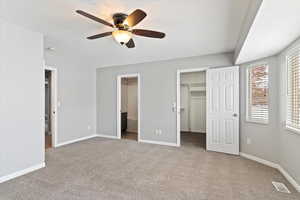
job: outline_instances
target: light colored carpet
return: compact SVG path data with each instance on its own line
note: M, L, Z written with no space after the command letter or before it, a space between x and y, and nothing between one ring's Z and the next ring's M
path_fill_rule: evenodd
M0 184L0 200L79 200L101 200L110 199L114 200L125 199L152 200L166 199L175 200L179 199L210 200L299 200L300 196L277 170L240 157L205 151L192 145L179 148L139 143L129 140L113 140L96 138L55 149L49 149L46 153L46 159L47 167L16 179ZM292 192L291 194L276 193L270 181L277 181L284 182Z

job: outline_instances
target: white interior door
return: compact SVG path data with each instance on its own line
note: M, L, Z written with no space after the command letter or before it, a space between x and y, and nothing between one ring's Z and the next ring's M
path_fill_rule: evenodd
M239 153L239 67L227 67L225 68L209 69L207 72L207 150L226 153L238 155Z

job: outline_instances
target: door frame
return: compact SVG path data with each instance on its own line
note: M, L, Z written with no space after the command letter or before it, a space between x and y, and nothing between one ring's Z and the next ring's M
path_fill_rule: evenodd
M181 78L180 78L182 73L197 72L201 72L206 71L210 68L208 67L203 67L201 68L185 69L181 69L177 70L177 85L176 83L177 89L177 93L176 106L177 104L176 111L176 122L177 126L176 130L177 138L176 146L179 147L181 146L181 141L180 137L181 131L181 124L180 126L181 119L181 115L180 111L181 103L180 99L181 95ZM206 98L207 100L207 95Z
M57 128L58 122L58 114L57 109L58 105L57 94L57 85L58 87L57 78L58 78L57 73L58 75L57 69L51 66L46 66L45 64L44 70L44 74L46 70L49 71L51 71L51 124L52 148L53 148L57 147L57 143L58 127ZM45 100L44 101L45 103Z
M117 138L120 139L121 139L121 100L122 94L121 96L122 86L122 81L121 83L122 78L137 78L137 82L138 86L137 88L138 104L138 138L137 140L139 143L140 139L140 127L141 119L140 121L141 105L140 107L141 99L140 90L141 86L140 85L141 81L140 74L138 73L128 73L130 74L126 74L118 75L117 80Z

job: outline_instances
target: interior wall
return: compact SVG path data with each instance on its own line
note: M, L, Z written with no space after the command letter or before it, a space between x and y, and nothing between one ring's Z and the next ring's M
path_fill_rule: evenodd
M181 107L180 114L180 125L181 131L185 132L189 132L190 130L190 111L189 113L190 105L190 97L189 86L184 84L181 84L180 89L180 104L181 102L180 109Z
M141 108L141 120L140 124L141 134L140 136L141 140L164 142L175 144L177 139L176 130L176 112L172 111L173 104L176 100L177 69L197 68L221 66L232 66L233 54L215 54L217 55L212 55L164 61L138 64L105 68L97 68L97 133L99 134L117 137L116 106L117 99L117 76L120 75L130 73L139 73L141 78L140 82L141 86L141 100L140 104ZM160 135L155 134L156 129L162 129L162 134Z
M66 44L61 44L60 47L57 43L55 51L45 51L45 59L46 65L57 69L57 74L58 78L57 82L58 92L57 90L58 106L57 114L58 122L57 143L60 144L81 138L90 136L95 134L95 129L96 107L95 103L96 95L95 87L96 83L95 70L87 61L87 59L82 59L82 56L77 49L73 49ZM104 83L105 87L108 83Z
M181 73L181 84L198 84L205 83L206 79L206 75L205 71L201 72L193 72Z
M0 89L1 93L0 98L0 163L0 178L6 175L34 166L41 166L44 162L44 112L44 80L43 57L43 38L41 34L27 30L21 27L5 22L0 19Z
M275 57L272 57L248 63L241 65L240 70L240 136L240 140L241 152L253 155L267 160L273 162L278 163L279 159L278 149L279 143L278 121L279 109L279 94L278 96L279 78L278 74L279 72L279 68L276 55ZM247 122L246 115L247 79L246 72L247 74L247 67L257 64L265 63L266 62L269 66L269 124L262 124L250 122ZM251 145L247 143L247 140L250 141Z
M128 97L127 92L128 94L127 87L127 79L123 78L121 80L121 112L127 112L128 102Z
M127 80L127 107L128 105L127 109L128 113L127 122L128 131L131 132L137 132L138 126L138 83L137 78L130 78L128 79Z
M280 132L280 165L290 174L294 177L296 181L300 184L300 161L299 157L300 147L300 133L296 133L286 129L285 127L286 111L285 113L286 107L286 80L287 75L286 70L286 63L285 59L288 52L295 47L300 45L300 39L298 39L278 56L279 65L280 69L279 74L280 72L280 85L279 89L280 105L280 117L278 123L279 128Z
M300 161L299 157L300 135L285 128L286 112L286 68L286 53L297 45L300 45L300 39L291 45L279 55L244 64L241 67L240 73L241 77L240 87L241 97L241 131L240 129L241 137L241 152L253 155L272 162L277 163L299 183L300 183ZM270 95L269 124L266 125L246 122L246 115L245 117L246 109L246 77L245 79L246 71L246 67L252 64L266 62L269 64L269 70L270 74L269 79ZM247 138L251 139L252 144L247 144Z

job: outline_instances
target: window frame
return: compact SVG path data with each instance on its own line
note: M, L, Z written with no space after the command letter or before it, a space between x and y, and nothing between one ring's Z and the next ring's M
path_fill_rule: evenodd
M256 62L258 63L254 63L248 66L246 70L246 122L260 124L264 125L268 125L270 122L270 117L269 119L270 113L270 100L269 96L270 92L270 78L269 74L270 70L270 66L269 66L268 62ZM267 94L268 104L268 118L267 120L259 119L261 120L256 119L252 119L250 116L249 108L250 98L249 99L250 91L249 85L250 77L250 70L256 67L262 66L263 65L264 65L268 67L268 90Z
M300 44L299 44L294 47L288 50L284 55L285 75L284 74L285 86L285 100L284 98L285 106L285 114L284 118L285 122L285 129L289 131L300 135L300 128L296 128L288 124L289 113L288 109L289 105L289 85L290 87L289 80L290 77L289 72L290 72L289 65L289 57L297 51L299 52L299 57L300 55Z

